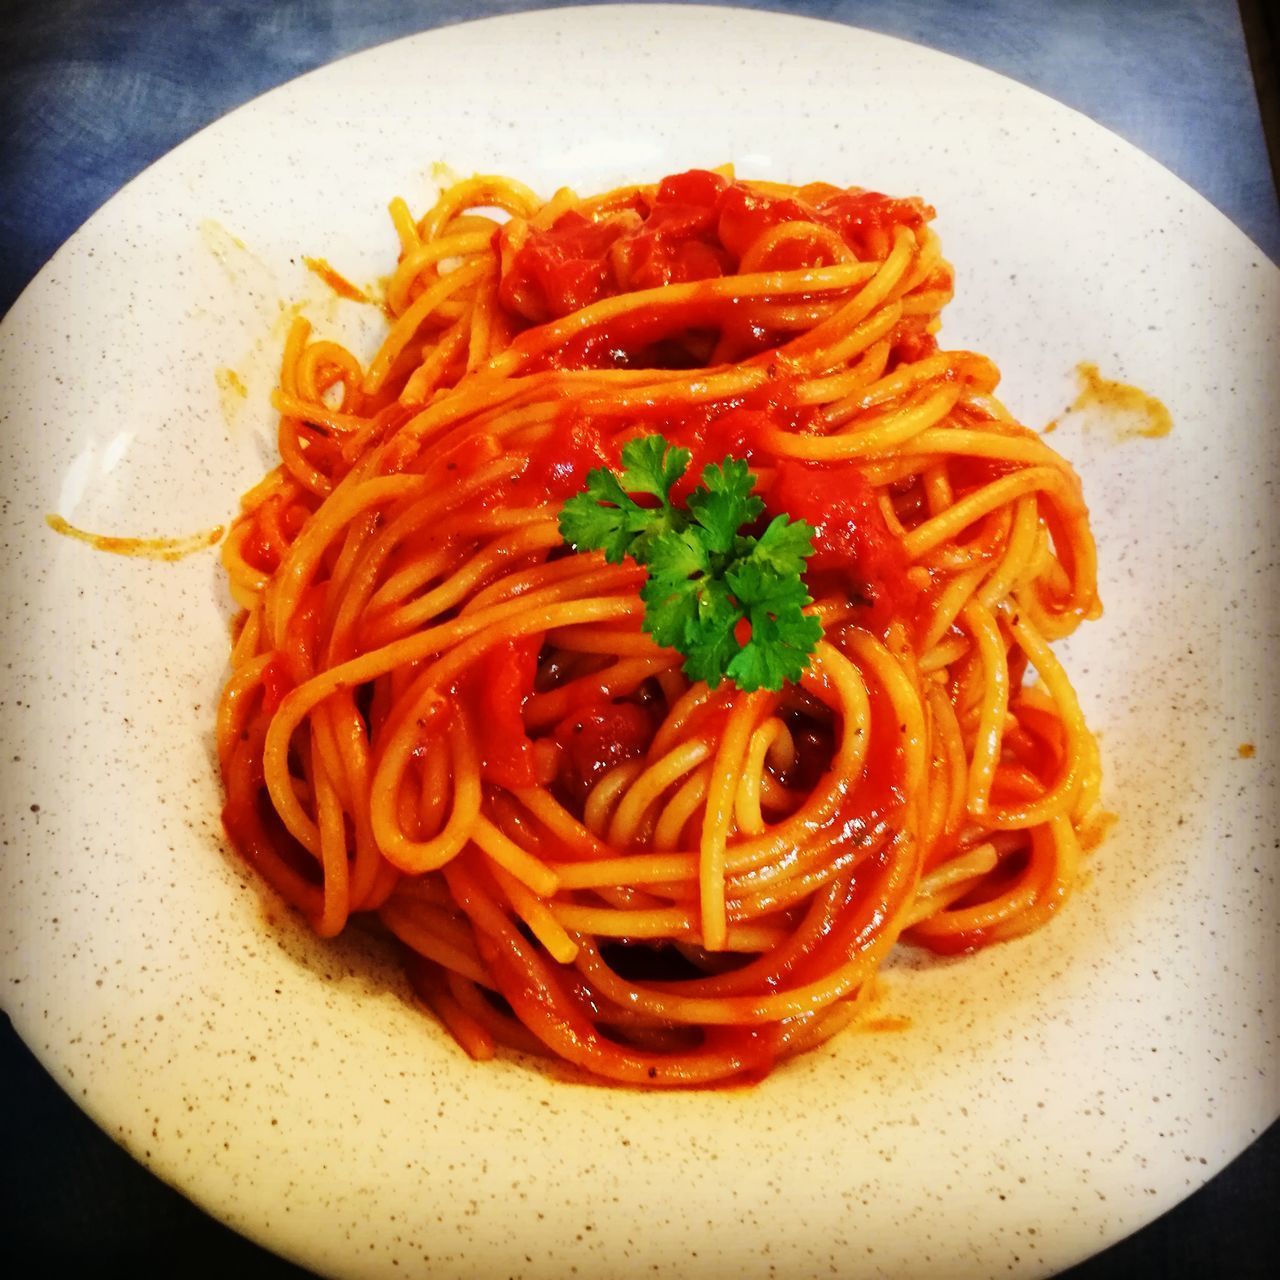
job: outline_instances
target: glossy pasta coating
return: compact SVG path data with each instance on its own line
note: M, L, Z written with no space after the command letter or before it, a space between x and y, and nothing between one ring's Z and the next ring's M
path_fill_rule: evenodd
M217 728L229 835L239 852L326 937L367 913L402 941L413 987L470 1054L485 1059L500 1045L548 1056L615 1083L668 1086L753 1078L851 1023L871 1001L878 966L899 938L943 952L966 951L1037 928L1071 892L1081 851L1100 831L1098 751L1051 643L1097 613L1094 550L1079 482L1068 464L994 398L998 371L981 355L939 349L935 335L953 283L924 203L818 183L796 188L698 171L585 199L563 190L545 202L509 178L479 177L450 186L421 218L392 202L401 254L386 289L389 334L367 365L299 320L286 342L278 391L280 466L246 497L223 554L241 617ZM615 466L626 439L654 432L693 452L690 476L728 456L748 461L767 514L786 513L815 527L807 584L825 633L802 680L775 693L690 682L676 654L641 631L643 568L564 547L556 516L592 467Z

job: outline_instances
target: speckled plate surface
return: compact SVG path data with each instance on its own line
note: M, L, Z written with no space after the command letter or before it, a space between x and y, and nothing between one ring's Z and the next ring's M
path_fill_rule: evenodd
M352 57L263 97L197 136L128 186L68 242L13 309L0 332L4 708L0 971L5 1004L21 1034L74 1098L139 1159L234 1227L322 1272L344 1275L921 1275L1041 1274L1071 1263L1150 1219L1212 1175L1277 1113L1276 574L1279 273L1225 218L1156 164L1077 114L992 73L891 39L817 22L720 10L618 8L523 15L433 32ZM1070 644L1067 657L1104 748L1115 832L1093 859L1091 882L1043 932L958 963L896 959L884 1008L911 1019L908 1031L847 1035L750 1090L658 1096L569 1085L512 1060L476 1067L412 1004L388 956L358 937L322 946L253 884L220 840L211 719L226 657L229 604L212 551L174 565L110 557L50 533L46 512L111 534L184 534L222 522L272 459L268 394L288 301L367 350L366 312L326 297L300 257L319 254L361 283L386 272L395 248L384 205L397 192L419 207L432 190L431 163L512 173L546 193L565 182L584 190L727 159L748 176L851 182L931 198L959 286L942 337L996 358L1013 411L1040 426L1072 400L1078 360L1160 395L1175 423L1165 440L1131 439L1087 413L1067 416L1053 440L1083 471L1100 544L1106 617Z

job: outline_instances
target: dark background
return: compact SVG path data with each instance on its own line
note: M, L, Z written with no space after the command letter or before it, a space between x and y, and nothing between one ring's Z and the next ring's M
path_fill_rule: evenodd
M342 55L429 27L538 5L498 0L205 0L0 0L0 313L5 311L59 245L126 181L199 128L269 88ZM1275 259L1280 259L1280 222L1274 184L1278 144L1276 7L1259 0L1164 0L1140 5L1083 0L782 0L752 6L844 21L940 48L1028 83L1093 117L1154 156L1213 202ZM0 1268L102 1277L168 1275L265 1280L308 1275L223 1228L135 1163L75 1107L0 1017ZM1066 1274L1072 1280L1142 1277L1270 1277L1280 1257L1280 1126L1274 1126L1226 1170L1180 1206L1125 1241Z

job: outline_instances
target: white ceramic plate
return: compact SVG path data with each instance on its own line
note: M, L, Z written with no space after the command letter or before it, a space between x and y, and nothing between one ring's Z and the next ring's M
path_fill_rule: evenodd
M1029 1275L1068 1265L1154 1217L1212 1175L1277 1113L1275 940L1276 470L1280 395L1277 271L1222 216L1158 165L1080 116L1014 83L942 55L837 25L724 10L612 8L524 15L432 32L344 60L259 99L192 139L128 186L65 245L11 312L2 331L5 729L2 969L4 999L20 1033L73 1097L135 1156L235 1228L325 1273L468 1275L666 1274ZM314 320L351 335L361 311L324 298L299 257L320 253L357 282L385 273L395 248L383 206L395 192L422 206L433 162L585 190L731 159L747 176L851 182L931 198L959 283L943 339L990 353L1006 372L1005 398L1026 422L1043 424L1071 399L1079 359L1161 395L1176 424L1168 439L1119 442L1107 425L1071 419L1053 439L1083 470L1099 536L1107 615L1068 648L1088 713L1102 731L1115 832L1093 861L1092 882L1047 930L959 963L897 961L886 1006L912 1019L900 1034L848 1035L750 1090L658 1096L557 1083L513 1060L476 1067L409 1000L393 965L358 941L322 946L260 892L221 842L210 725L226 656L228 601L211 551L175 565L109 557L50 533L46 511L103 532L174 535L220 523L272 459L270 388L283 300L309 295ZM236 369L250 397L219 393L216 369Z

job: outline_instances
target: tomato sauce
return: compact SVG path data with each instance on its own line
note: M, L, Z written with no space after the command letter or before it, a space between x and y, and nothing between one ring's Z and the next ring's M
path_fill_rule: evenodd
M526 729L523 718L523 705L533 691L538 655L544 639L540 634L509 641L488 651L463 677L461 693L468 700L482 775L491 782L512 789L531 787L544 780L538 777L533 742Z
M800 222L834 234L857 260L880 260L887 254L895 226L917 228L934 216L934 209L917 199L894 199L873 191L816 184L802 189L806 198L775 196L710 171L694 170L664 178L651 196L640 192L624 207L596 211L594 218L574 209L563 214L547 229L534 229L515 219L495 233L503 267L499 296L506 309L533 326L564 317L606 298L639 290L715 279L738 272L744 252L765 232L784 222ZM560 367L596 367L625 365L646 342L657 342L660 332L636 332L633 321L574 340L558 350L553 361ZM772 269L830 265L835 256L817 240L807 247L802 237L767 264ZM707 304L695 299L686 314L673 316L669 309L642 322L651 330L656 323L683 332L708 323ZM758 334L760 350L770 345L767 334Z
M284 697L291 689L294 683L281 657L277 655L268 661L262 672L263 701L262 710L268 713L275 713Z
M641 755L646 751L653 736L654 726L650 715L638 704L627 702L614 703L598 698L581 706L564 718L553 730L552 739L561 749L563 765L559 781L570 796L581 801L600 778L616 766Z
M814 551L806 573L812 589L820 589L824 576L834 573L845 590L855 583L871 607L868 621L873 629L882 630L894 616L901 616L913 609L920 593L906 577L908 562L900 541L890 533L872 488L855 463L811 464L787 460L780 464L765 499L768 514L787 514L812 526Z
M503 267L498 297L516 322L539 327L615 295L670 285L692 285L678 306L641 307L532 354L529 370L706 365L721 335L724 307L711 289L695 286L738 271L743 255L771 228L794 221L816 229L776 240L763 270L827 265L838 259L876 260L887 254L895 226L920 227L934 212L919 200L894 200L875 192L816 184L780 197L709 171L695 170L665 178L656 188L586 213L573 209L541 229L515 218L495 233ZM557 505L585 489L592 468L619 468L621 444L633 434L659 433L692 457L672 496L682 503L710 465L742 458L758 473L757 489L766 506L755 533L778 513L805 520L814 528L814 551L807 576L814 596L835 591L867 604L866 624L878 631L917 602L900 544L889 532L871 487L856 463L822 464L776 459L763 443L768 429L804 433L815 425L785 369L766 366L761 386L726 400L692 404L684 393L664 403L660 389L645 403L606 413L567 398L562 415L532 447L521 475L502 487L501 501ZM472 709L485 776L501 786L526 787L536 782L535 751L522 719L524 702L533 693L541 638L529 637L495 648L480 661L460 690ZM580 798L609 769L646 751L654 731L648 714L638 703L598 701L579 706L551 733L567 788ZM469 472L494 451L487 440L460 445L450 465ZM901 341L914 359L933 341L928 336L906 332ZM764 328L744 334L762 353L778 341ZM530 344L546 340L537 329L525 337ZM834 236L849 252L833 251Z
M561 503L585 489L589 470L602 467L615 467L619 465L618 449L606 444L599 421L585 414L567 402L567 413L552 424L548 434L531 449L528 464L514 486L513 499L519 503L535 504L553 502Z

